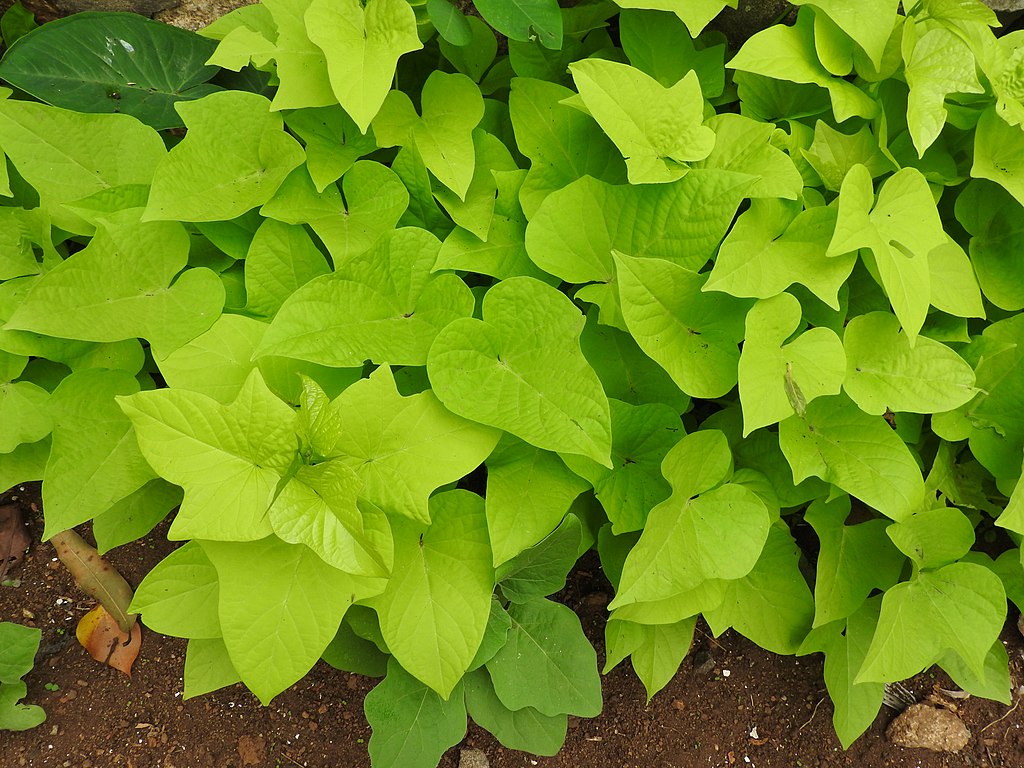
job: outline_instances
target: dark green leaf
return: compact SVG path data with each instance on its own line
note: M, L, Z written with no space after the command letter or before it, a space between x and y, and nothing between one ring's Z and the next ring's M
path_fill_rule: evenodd
M107 13L85 12L49 23L17 40L0 63L0 78L51 105L84 112L129 114L158 130L184 125L173 107L177 101L199 98L220 89L207 82L219 69L205 64L217 46L215 42L186 31L130 13Z
M37 27L33 13L16 0L0 19L0 33L6 46L10 47L20 38L30 32Z

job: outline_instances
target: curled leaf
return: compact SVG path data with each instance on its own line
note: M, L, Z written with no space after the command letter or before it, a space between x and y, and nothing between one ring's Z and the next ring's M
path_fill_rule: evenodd
M136 622L137 615L127 612L133 596L132 589L118 571L99 555L97 551L72 530L67 530L54 535L50 540L56 551L58 556L71 573L79 587L89 595L99 601L116 622L122 633L129 634Z
M0 505L0 580L5 578L9 569L22 559L31 542L28 532L24 524L24 516L21 508L14 504Z
M76 636L79 642L96 661L107 665L131 677L131 668L139 653L141 645L141 626L134 621L129 633L122 631L114 617L101 605L97 605L80 620L76 629Z

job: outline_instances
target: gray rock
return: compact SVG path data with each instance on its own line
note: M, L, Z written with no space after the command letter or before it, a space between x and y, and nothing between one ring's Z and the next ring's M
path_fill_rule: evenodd
M484 752L478 749L467 748L460 751L460 758L458 768L489 768L489 762Z
M175 6L159 14L155 18L162 22L193 31L203 28L222 16L239 7L255 3L257 0L179 0L172 0Z
M951 711L922 703L918 703L910 706L890 723L886 733L889 740L900 746L911 748L921 748L939 752L957 752L969 743L971 734L960 718Z
M994 10L999 11L1015 11L1024 10L1024 0L983 0L984 3Z

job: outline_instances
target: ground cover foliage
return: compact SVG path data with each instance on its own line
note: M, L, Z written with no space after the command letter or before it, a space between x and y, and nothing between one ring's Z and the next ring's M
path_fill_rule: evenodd
M177 506L169 537L186 542L144 579L131 606L151 629L188 639L184 695L195 696L241 680L266 704L318 661L383 679L366 700L373 766L430 767L465 734L467 715L510 747L548 755L560 749L569 715L594 716L602 709L598 661L573 612L552 599L579 557L595 546L616 594L608 609L606 670L629 658L651 697L669 681L689 648L698 615L718 634L730 627L777 654L822 653L839 739L848 746L878 714L885 685L937 664L971 694L1010 701L1006 652L998 640L1010 600L1024 605L1024 490L1016 491L1024 453L1024 210L1024 32L996 36L996 16L975 0L801 2L793 24L769 27L734 51L707 25L726 2L477 2L474 17L441 0L266 0L228 15L196 37L124 14L84 14L44 26L11 45L0 74L13 88L0 103L0 193L0 487L42 478L46 538L89 520L102 551L142 536Z

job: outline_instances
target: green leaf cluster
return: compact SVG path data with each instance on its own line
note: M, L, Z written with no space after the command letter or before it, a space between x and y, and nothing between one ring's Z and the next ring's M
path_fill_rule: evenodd
M32 670L35 654L40 642L41 630L31 628L8 622L0 622L0 730L27 730L41 724L46 718L45 712L38 706L18 703L26 696L27 686L21 679Z
M1024 260L1024 36L999 33L995 17L981 2L799 2L794 24L769 27L733 50L710 22L730 2L481 0L470 17L446 0L269 0L231 12L188 43L210 70L184 90L158 84L166 120L111 106L96 94L63 105L12 77L65 28L46 25L12 45L0 73L21 89L0 99L0 488L41 478L48 536L91 520L101 550L141 537L176 508L168 536L183 543L140 584L132 608L154 630L186 638L185 696L196 696L241 681L267 703L319 661L383 679L365 700L374 768L433 766L473 720L509 747L543 755L559 751L570 716L592 717L602 709L597 654L572 610L555 599L579 558L594 548L615 593L605 628L606 671L629 658L650 697L666 685L688 652L699 619L716 635L730 628L777 654L821 654L839 740L849 746L877 716L885 685L938 665L971 694L1009 700L1008 662L997 635L1024 582L1019 543L1024 533ZM143 62L164 50L122 38ZM97 15L81 22L121 30L123 17Z

